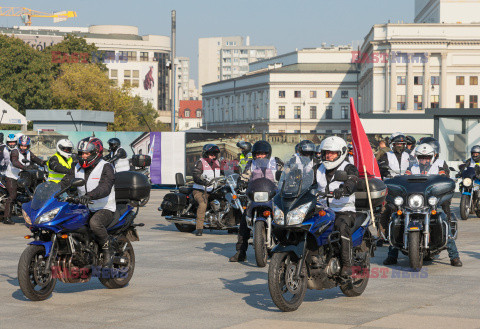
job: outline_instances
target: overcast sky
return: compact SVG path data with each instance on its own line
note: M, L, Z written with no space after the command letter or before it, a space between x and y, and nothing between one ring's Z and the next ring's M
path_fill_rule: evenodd
M414 14L414 0L371 0L367 1L351 0L239 0L235 1L191 0L140 0L134 1L114 0L1 0L0 6L19 6L47 12L66 10L77 11L78 17L55 25L60 26L83 26L109 24L138 26L140 35L151 34L170 35L170 20L171 10L175 9L177 14L177 56L185 56L190 58L191 64L190 75L197 83L198 67L198 38L205 37L242 35L249 36L251 45L274 45L280 54L303 48L318 47L324 42L328 44L344 45L361 42L374 24L403 21L412 23ZM0 25L9 27L22 24L20 18L1 16ZM42 26L54 25L51 18L32 18L33 25Z

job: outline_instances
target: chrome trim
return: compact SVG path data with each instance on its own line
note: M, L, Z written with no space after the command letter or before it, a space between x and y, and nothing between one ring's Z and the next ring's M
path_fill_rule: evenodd
M425 217L425 221L424 234L424 245L425 249L429 249L429 238L430 234L429 230L430 220L430 213L427 213Z
M267 248L271 248L272 240L271 238L272 234L272 220L271 216L268 216L267 221Z
M404 215L405 215L404 224L404 249L407 249L408 247L408 233L409 235L408 227L410 219L410 214L409 212L405 212Z

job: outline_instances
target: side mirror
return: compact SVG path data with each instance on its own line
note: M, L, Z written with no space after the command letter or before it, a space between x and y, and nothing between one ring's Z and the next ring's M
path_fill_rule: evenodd
M348 180L348 175L345 171L339 170L337 170L334 175L334 180L337 181L344 182Z
M77 187L84 186L86 182L84 179L80 178L76 178L72 180L71 186L73 187Z

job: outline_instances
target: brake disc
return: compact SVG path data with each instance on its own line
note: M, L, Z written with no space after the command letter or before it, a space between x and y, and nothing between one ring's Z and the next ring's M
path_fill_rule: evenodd
M295 280L294 278L297 270L297 264L290 262L289 263L286 268L285 278L285 282L287 289L290 293L294 294L298 293L300 285L299 279Z

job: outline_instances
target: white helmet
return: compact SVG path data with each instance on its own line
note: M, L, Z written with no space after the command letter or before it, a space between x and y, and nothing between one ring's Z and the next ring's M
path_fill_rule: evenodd
M435 155L435 151L433 147L429 144L425 143L417 146L415 149L414 155L419 163L420 158L424 158L422 159L428 158L430 162L431 163Z
M320 146L322 157L323 164L327 170L333 169L339 166L345 159L347 155L347 145L344 139L336 136L332 136L327 138L323 140ZM330 151L337 152L339 155L335 161L327 161L325 155L325 151Z
M12 150L16 148L18 143L18 139L15 134L8 134L6 140L6 144L9 149ZM14 142L15 142L15 144L11 143Z
M70 140L66 139L62 139L57 142L56 147L57 152L65 158L71 158L73 150L74 147L72 142Z

